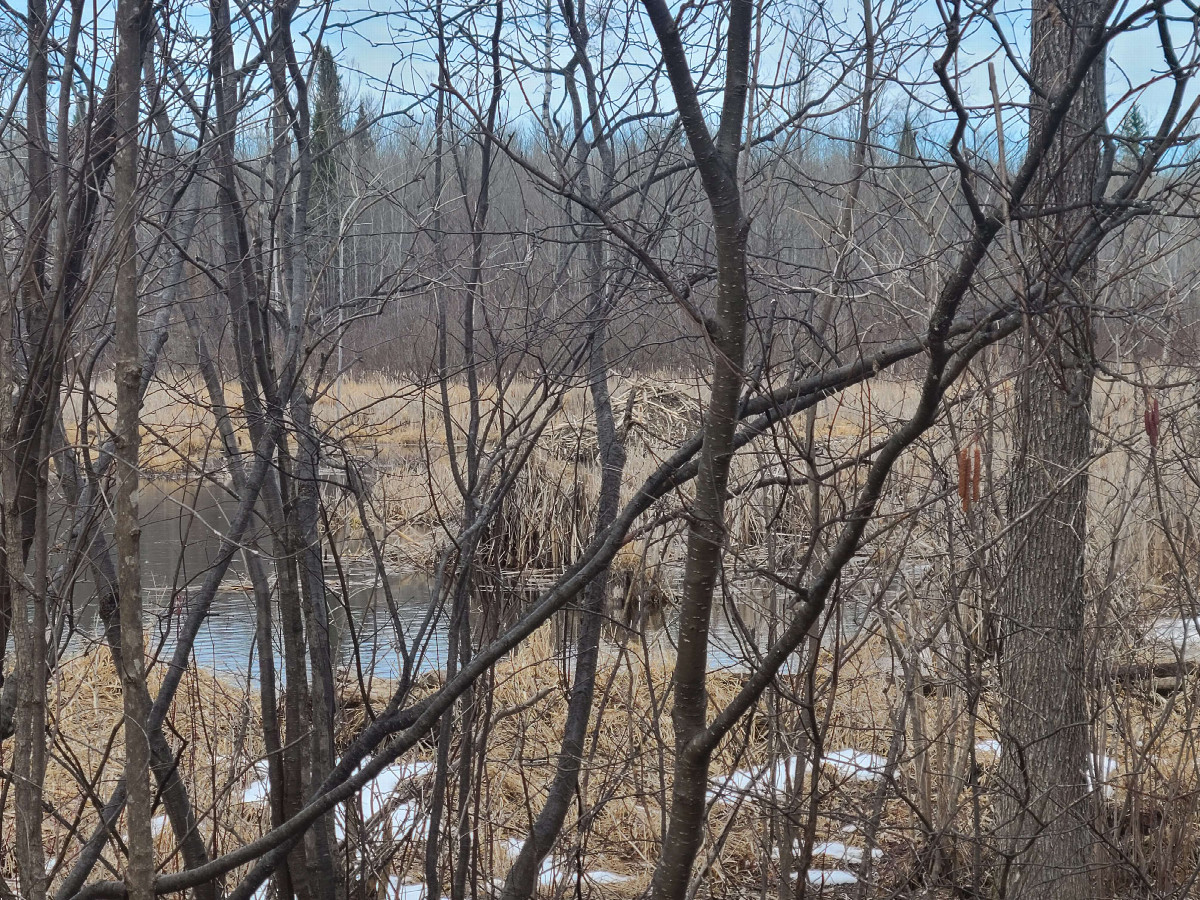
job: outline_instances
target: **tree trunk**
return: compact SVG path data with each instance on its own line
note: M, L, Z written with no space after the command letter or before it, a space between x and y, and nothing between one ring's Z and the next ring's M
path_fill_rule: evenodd
M652 900L683 900L689 887L692 867L703 837L711 749L700 741L707 729L707 677L710 618L715 586L722 564L725 539L724 508L742 385L749 302L746 253L749 221L744 214L737 175L746 106L751 37L756 5L750 0L735 0L730 4L725 51L726 70L720 123L715 138L709 131L676 22L663 0L642 0L660 46L683 126L711 208L715 237L717 273L715 315L704 321L714 364L709 401L704 417L699 467L692 504L680 612L672 717L676 739L671 806L667 831L651 885Z
M504 882L500 900L525 900L534 894L542 862L553 848L579 789L580 772L594 694L604 611L609 592L609 566L584 588L574 675L555 773L546 800ZM589 210L583 216L587 254L589 342L588 380L596 422L601 478L593 535L601 535L613 524L619 511L621 483L626 462L624 439L618 432L609 389L609 365L606 348L608 321L615 301L609 277L610 270L597 216ZM581 196L605 208L614 176L613 156L605 136L594 138L601 160L601 185L594 191L586 161L591 149L585 136L584 110L575 81L576 69L581 70L589 101L588 119L594 122L602 119L597 105L600 92L588 53L589 38L585 0L579 0L574 21L569 18L570 6L564 3L564 13L576 50L575 60L566 68L567 90L571 100L578 151Z
M1091 769L1086 683L1084 563L1093 370L1090 303L1096 287L1095 264L1088 264L1063 292L1058 316L1028 320L1023 337L1024 365L1017 378L1013 430L1015 451L1010 486L1009 574L999 598L1003 618L1000 657L1004 709L1000 737L1003 748L998 807L1004 862L999 880L1001 895L1020 900L1082 900L1096 896L1092 888L1094 801L1088 773ZM1104 124L1104 70L1102 56L1086 77L1043 166L1042 181L1032 193L1031 208L1056 210L1034 221L1024 236L1036 272L1054 272L1078 233L1090 222L1092 198L1100 163L1100 131ZM1049 107L1080 58L1099 14L1095 0L1041 0L1033 6L1032 75L1043 93L1032 97L1031 128L1042 127Z
M115 119L118 147L114 161L114 192L118 202L115 225L118 263L115 287L117 424L115 437L116 487L116 514L115 535L118 559L119 615L121 634L121 683L123 700L127 805L128 861L125 876L129 900L153 900L154 854L151 820L154 795L150 778L150 747L146 727L150 704L147 690L142 615L139 512L138 505L141 384L141 357L138 332L139 303L136 217L139 107L142 63L140 0L119 0L116 13L119 45L115 73L117 80Z

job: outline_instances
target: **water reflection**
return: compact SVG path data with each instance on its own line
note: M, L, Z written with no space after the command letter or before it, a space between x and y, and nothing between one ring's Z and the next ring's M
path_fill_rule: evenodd
M189 598L196 595L219 550L221 537L236 506L236 498L218 486L152 482L142 485L142 576L147 635L156 656L165 662L174 651L180 627L188 614ZM345 577L345 599L337 566L326 567L338 665L356 667L384 678L397 678L404 664L399 639L374 564L368 560L343 560L341 572ZM193 646L195 663L229 677L257 680L259 655L256 649L254 596L240 553L233 561ZM447 641L445 623L435 616L425 629L431 606L432 585L427 578L389 574L396 615L419 672L444 666ZM75 645L101 640L102 626L91 586L85 584L83 594L90 598L77 613L78 633ZM283 647L277 632L274 647L278 659ZM413 641L423 633L422 647L413 649ZM273 566L268 558L266 567L273 580Z
M195 596L215 558L237 498L217 484L185 485L152 481L142 486L142 570L147 633L156 657L165 662L174 651L180 626L188 613L189 597ZM404 667L396 621L419 672L444 668L448 642L446 615L437 613L431 580L422 576L389 574L396 616L394 622L372 560L343 559L341 569L329 563L326 570L338 665L376 677L397 678ZM240 554L232 563L195 642L193 652L195 664L239 680L256 681L259 672L254 597ZM711 632L710 665L715 669L740 669L763 648L766 624L761 603L747 599L733 616L720 607L714 614ZM91 597L77 613L75 647L101 640L102 630L91 587L83 584L82 596ZM669 655L673 650L674 621L669 617L643 623L643 633ZM629 634L618 625L610 629L614 642ZM278 630L274 641L277 660L282 654L282 642ZM273 564L266 558L266 568L273 578ZM413 647L420 634L421 646Z

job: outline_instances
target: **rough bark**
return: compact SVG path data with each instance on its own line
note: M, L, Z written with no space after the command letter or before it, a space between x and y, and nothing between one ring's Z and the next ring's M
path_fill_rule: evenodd
M1000 596L1001 621L1000 668L1004 707L999 734L1003 749L997 808L1004 851L998 886L1004 896L1021 900L1084 900L1095 896L1093 885L1095 804L1089 774L1094 767L1089 751L1085 631L1087 601L1084 580L1093 365L1090 305L1097 286L1094 264L1088 264L1067 285L1049 284L1048 289L1064 289L1054 316L1029 321L1022 335L1023 367L1017 378L1013 434L1015 445L1008 506L1010 519L1008 574ZM1102 55L1087 73L1031 192L1030 208L1050 210L1024 230L1034 272L1055 272L1083 229L1093 221L1092 205L1100 164L1100 130L1104 125L1104 68ZM1031 125L1039 128L1082 54L1102 13L1096 0L1050 0L1033 6L1031 72L1039 91L1032 96Z

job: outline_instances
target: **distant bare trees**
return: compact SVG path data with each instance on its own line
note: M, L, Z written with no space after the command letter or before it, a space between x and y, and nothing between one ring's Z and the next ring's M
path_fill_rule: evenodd
M214 2L178 10L121 0L112 24L80 4L31 3L17 22L28 38L26 74L3 87L3 353L0 357L3 565L0 575L0 733L13 741L0 798L21 897L237 897L398 897L407 878L431 896L529 898L573 858L582 893L598 821L624 803L645 827L641 885L658 900L688 900L706 891L740 828L751 832L762 891L804 897L838 815L862 825L859 896L887 895L889 877L1013 896L1096 896L1104 853L1141 876L1123 820L1100 795L1107 768L1093 746L1119 729L1098 712L1088 546L1089 477L1105 416L1091 417L1096 374L1160 365L1134 382L1145 397L1188 381L1163 364L1192 327L1195 263L1186 223L1194 196L1194 10L1180 2L1124 7L1089 0L1034 8L1028 49L995 8L947 2L929 24L914 5L866 3L848 19L798 5L443 0L382 15L403 55L385 92L356 101L348 60L333 53L339 26L378 41L377 22L334 4ZM243 711L202 727L192 711L201 635L230 601L251 634ZM120 688L120 729L72 743L62 685L86 650L91 599ZM887 708L871 752L834 747L848 646L872 646L873 702ZM169 499L181 538L161 572L139 542L158 452L173 454ZM1105 103L1104 60L1122 40L1156 38L1166 72ZM360 578L378 589L392 667L381 694L353 599ZM552 622L556 678L507 701L501 672L541 642ZM716 787L739 760L781 805L769 812L745 789L730 809ZM618 705L650 749L608 760L601 749ZM401 562L421 571L417 624L400 614ZM1186 593L1187 563L1161 491L1154 507ZM981 784L977 726L1000 740L997 781ZM872 786L832 810L831 765ZM714 667L719 624L739 645L736 678ZM884 809L904 809L908 849L883 839ZM220 512L202 540L188 530L204 497ZM380 806L364 801L383 772L402 783ZM1172 235L1131 266L1133 235ZM980 90L979 56L1003 74ZM58 810L60 779L84 800ZM871 867L882 845L904 865ZM528 715L554 730L537 744ZM208 541L200 572L187 548ZM1003 573L984 575L1003 547Z

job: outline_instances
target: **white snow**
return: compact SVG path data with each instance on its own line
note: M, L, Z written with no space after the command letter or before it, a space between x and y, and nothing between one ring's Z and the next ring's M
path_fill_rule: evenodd
M364 822L368 822L385 811L397 790L414 780L431 774L435 769L434 762L422 760L409 760L396 762L383 769L378 776L366 785L358 798ZM416 801L406 801L396 805L387 818L391 832L391 837L397 840L423 839L428 833L429 821ZM345 808L339 805L335 812L335 837L340 841L345 839Z
M566 875L567 862L552 856L546 856L540 865L538 883L543 887L551 887ZM513 838L508 838L501 845L506 854L513 859L519 854L525 843L523 839ZM599 876L610 876L614 878L621 878L610 873L600 872ZM612 881L597 881L597 883L616 883Z
M364 818L369 819L381 811L398 788L414 779L426 776L434 771L434 763L426 761L416 760L396 762L381 771L375 779L367 784L362 793L362 807Z
M542 862L539 872L539 885L543 887L548 887L552 886L560 880L566 873L566 867L564 862L552 856L547 856Z
M1001 756L1002 750L1000 741L992 739L980 741L976 743L975 751L977 756L990 756L997 759Z
M736 771L720 780L708 791L708 800L722 800L747 793L758 792L765 794L772 789L781 790L790 784L794 784L799 772L800 757L794 756L781 760L769 769L745 769Z
M1152 649L1172 650L1169 656L1173 657L1177 649L1185 662L1193 662L1200 659L1200 617L1186 619L1160 619L1151 624L1144 638L1146 645Z
M811 856L815 860L821 859L831 862L842 863L848 865L859 865L863 860L866 852L861 848L847 845L838 841L830 841L814 845ZM873 848L871 852L872 859L879 859L883 857L883 851L878 848ZM794 856L799 856L801 851L800 844L796 841L793 851ZM777 847L773 852L774 857L779 855Z
M162 833L167 823L167 818L163 815L157 815L151 821L152 836L157 837Z
M405 782L430 775L435 771L435 762L423 760L401 760L393 763L380 772L380 774L368 785L384 795L389 795Z
M403 884L398 876L390 876L384 900L425 900L426 894L426 887L423 882L412 884Z
M720 776L713 783L708 792L708 800L722 802L747 794L765 796L773 790L782 790L795 785L800 769L800 760L797 755L782 760L769 768L738 770L726 776ZM882 777L887 765L887 759L876 754L847 748L834 751L823 757L823 764L832 768L841 776L860 781L874 781Z
M393 837L400 839L409 839L416 837L423 839L428 836L429 821L415 802L409 801L398 805L389 818Z
M841 775L860 781L872 781L877 780L883 776L887 763L886 758L873 753L859 751L847 748L835 751L827 755L824 760L825 764L833 768Z
M843 870L808 870L807 879L810 884L817 887L847 885L857 883L857 876L850 872Z
M269 797L269 768L266 760L258 760L251 769L256 779L245 789L242 802L247 803L265 802Z
M619 884L630 880L632 876L620 874L602 870L585 873L585 879L595 884Z
M1089 790L1095 790L1095 779L1098 774L1104 797L1111 800L1115 795L1115 787L1111 782L1111 778L1119 767L1119 763L1113 758L1107 756L1101 757L1094 754L1091 757L1091 765L1084 773Z
M840 842L825 842L814 846L812 852L813 858L822 858L837 862L841 862L851 865L856 865L862 862L864 855L864 849L846 845ZM883 854L879 848L872 848L871 855L873 859L882 858Z

